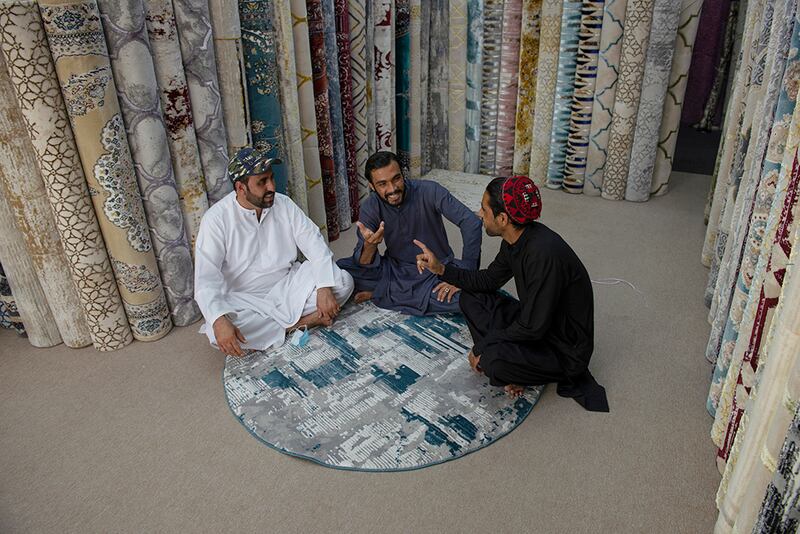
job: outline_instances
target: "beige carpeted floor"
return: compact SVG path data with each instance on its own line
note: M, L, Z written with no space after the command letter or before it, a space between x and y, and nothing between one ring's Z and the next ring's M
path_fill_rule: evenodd
M277 453L250 436L228 409L221 382L223 359L193 327L177 329L159 343L135 343L113 354L59 347L38 351L9 331L0 331L0 532L474 532L555 533L604 532L710 533L716 514L713 500L719 478L708 433L712 421L704 410L710 369L703 356L708 330L702 298L707 273L698 260L704 233L703 208L709 183L706 176L675 174L671 193L641 205L544 191L543 221L561 233L579 254L593 278L624 278L639 290L623 285L595 285L597 348L590 368L608 392L611 414L586 413L574 401L558 397L551 385L526 421L510 435L491 446L459 460L414 472L379 474L335 471ZM353 230L332 246L337 255L351 253ZM484 265L494 256L500 242L484 238Z

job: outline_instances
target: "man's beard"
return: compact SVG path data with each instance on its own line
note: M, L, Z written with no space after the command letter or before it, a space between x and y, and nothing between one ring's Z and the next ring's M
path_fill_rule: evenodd
M384 197L378 195L381 200L387 204L391 206L396 206L401 205L403 201L405 196L405 188L401 189L398 189L389 193ZM390 202L388 199L389 196L394 194L399 193L399 199L394 203Z
M274 200L274 193L265 194L262 198L252 194L248 187L246 195L246 200L257 208L264 209L272 207Z

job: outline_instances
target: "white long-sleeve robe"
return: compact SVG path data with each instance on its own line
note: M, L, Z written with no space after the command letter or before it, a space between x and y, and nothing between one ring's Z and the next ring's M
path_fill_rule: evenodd
M205 319L200 331L208 336L212 344L216 345L212 324L222 315L228 314L247 340L242 347L262 350L284 343L285 330L316 308L316 288L331 287L338 302L343 305L354 288L352 278L335 264L330 250L316 225L286 196L276 192L272 208L263 209L260 221L254 210L244 208L237 202L235 192L231 192L207 211L202 219L196 244L195 285L195 298ZM302 263L297 261L298 248L308 260Z

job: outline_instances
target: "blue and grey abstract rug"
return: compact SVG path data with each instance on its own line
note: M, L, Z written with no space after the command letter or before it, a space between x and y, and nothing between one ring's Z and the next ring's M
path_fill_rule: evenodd
M463 316L454 314L429 317L415 317L380 309L369 303L346 306L332 328L315 328L306 347L299 348L287 342L278 349L254 353L242 358L227 357L224 373L224 386L231 410L254 436L278 451L335 468L365 471L398 471L416 469L455 459L491 444L521 423L536 403L544 387L530 388L518 399L509 399L501 388L490 386L487 378L472 371L465 357L472 343Z

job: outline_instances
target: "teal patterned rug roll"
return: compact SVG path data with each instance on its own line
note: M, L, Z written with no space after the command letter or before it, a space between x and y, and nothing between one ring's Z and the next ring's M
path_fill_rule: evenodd
M244 52L248 98L251 118L252 139L255 147L273 157L278 157L286 161L281 113L280 88L276 54L277 54L276 33L272 0L262 0L250 1L240 0L239 6ZM276 190L281 193L287 193L287 170L284 164L273 166Z
M556 189L561 187L565 168L567 138L569 133L573 94L575 87L575 74L577 66L577 59L582 2L578 1L564 1L561 23L560 47L554 103L547 172L546 187Z
M478 173L480 166L481 97L482 80L483 46L483 0L467 0L468 18L466 85L465 132L465 156L464 171L470 173Z

